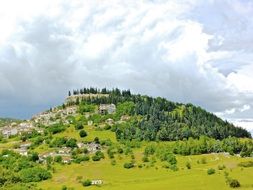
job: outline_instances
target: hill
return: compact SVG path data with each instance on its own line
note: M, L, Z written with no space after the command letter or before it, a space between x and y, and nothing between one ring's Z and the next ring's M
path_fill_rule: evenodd
M2 135L0 139L0 189L25 190L60 190L99 189L103 190L110 189L120 189L124 190L137 189L149 190L178 189L182 190L187 189L228 189L235 186L241 186L240 190L252 188L253 166L253 142L248 132L231 124L200 108L189 104L174 103L163 98L156 98L140 95L133 95L129 90L123 91L116 89L112 90L102 89L101 91L94 88L84 89L69 92L69 96L62 105L35 115L29 120L10 125L1 128Z
M132 121L122 125L118 125L116 133L118 139L125 139L132 140L132 139L153 141L156 140L167 141L174 140L178 140L191 137L196 138L202 135L208 136L217 139L223 139L230 136L239 137L246 137L250 138L251 134L247 131L217 117L217 116L191 104L184 104L172 102L160 97L156 98L140 95L132 95L130 90L122 91L122 92L118 89L111 90L103 89L101 91L94 88L89 89L85 88L73 92L75 98L72 96L72 101L68 101L67 105L80 105L80 110L86 108L84 107L90 105L111 104L115 104L117 108L116 114L111 116L113 120L119 120L120 117L124 115L135 116L139 116L138 119L132 120ZM86 95L90 93L90 97ZM105 96L100 96L104 94Z
M20 120L11 118L0 118L0 127L6 126L6 125L17 122L17 123L21 121Z

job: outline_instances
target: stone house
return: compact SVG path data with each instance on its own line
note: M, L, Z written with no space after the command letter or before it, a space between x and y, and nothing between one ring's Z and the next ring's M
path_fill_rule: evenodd
M116 106L113 104L100 104L99 109L99 113L102 114L107 114L108 113L109 114L113 114L116 110Z
M85 145L85 146L89 152L93 153L101 149L101 145L94 142L92 142Z
M101 180L92 180L91 183L93 185L102 185L103 183L103 181Z
M109 117L106 121L107 124L111 126L112 125L114 124L114 120L110 118Z
M8 127L4 127L2 130L2 134L5 138L9 138L11 136L19 134L18 133L18 129L16 127L12 127L6 126Z

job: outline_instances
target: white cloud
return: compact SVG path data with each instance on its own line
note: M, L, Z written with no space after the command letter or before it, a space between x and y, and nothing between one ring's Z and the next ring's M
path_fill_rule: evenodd
M210 111L218 113L224 118L248 117L252 112L253 93L252 84L252 73L253 39L251 10L248 3L234 0L229 3L225 1L180 1L136 1L132 0L126 2L114 0L110 1L70 1L66 0L48 1L16 1L0 1L0 24L3 28L0 40L0 103L0 114L10 116L26 116L40 109L60 103L69 89L92 85L100 87L106 86L111 87L131 88L136 92L145 93L155 96L163 96L175 101L190 102L202 106ZM22 114L28 107L32 111Z

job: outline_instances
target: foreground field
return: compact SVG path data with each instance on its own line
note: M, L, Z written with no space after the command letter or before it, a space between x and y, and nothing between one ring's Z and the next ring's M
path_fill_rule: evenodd
M145 167L141 168L136 167L131 169L127 169L123 168L124 162L128 161L128 158L116 159L117 161L116 165L112 166L109 158L99 162L90 161L82 164L73 164L65 166L59 165L55 165L55 172L52 179L38 184L38 187L49 190L61 189L64 184L69 188L80 189L88 189L93 190L97 189L106 190L131 190L135 189L142 190L152 190L154 189L159 190L170 189L187 190L192 189L196 190L231 189L225 182L224 171L228 172L230 177L238 179L242 185L239 189L244 190L253 189L253 168L243 168L236 166L239 162L253 160L252 158L240 158L236 156L230 156L222 154L208 154L210 155L188 156L177 156L179 171L173 171L163 168L161 163L157 162L152 168L148 162ZM83 187L79 180L82 179L93 179L91 180L99 179L103 180L103 185L97 186ZM137 164L142 163L138 149L135 153ZM217 172L212 175L207 175L207 168L214 168ZM226 169L222 170L218 170L217 167L222 164L226 165ZM191 163L191 169L187 169L185 165L186 161ZM203 158L206 158L206 164L197 163Z

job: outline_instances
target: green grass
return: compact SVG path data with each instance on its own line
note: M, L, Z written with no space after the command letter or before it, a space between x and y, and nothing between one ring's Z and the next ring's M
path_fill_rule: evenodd
M88 188L91 190L95 189L108 190L130 190L134 189L143 190L149 190L154 189L158 190L169 189L187 190L192 189L197 190L230 189L225 182L224 171L228 172L230 176L239 180L242 186L240 189L253 189L253 168L242 169L236 165L243 160L251 160L234 156L227 157L222 154L208 154L210 155L186 156L177 156L179 170L175 172L162 167L162 163L157 162L154 167L147 167L140 168L136 167L132 169L124 169L123 164L128 161L130 161L130 158L124 156L122 160L116 159L116 165L112 166L108 158L99 162L90 161L82 164L60 165L55 165L55 172L52 179L38 184L41 188L50 190L57 189L61 189L62 185L65 185L69 187L73 187L76 189L83 189L82 185L78 182L77 177L80 176L84 179L102 179L105 183L100 187L93 186ZM137 164L142 163L140 151L135 153ZM213 175L207 175L207 169L212 167L216 169L216 173ZM207 164L198 164L197 161L204 157L207 159ZM217 168L219 164L224 164L227 168L224 170L218 170ZM187 161L191 163L192 169L187 169L185 165Z
M79 131L75 130L74 126L71 126L64 131L64 132L54 135L56 137L71 137L77 139L79 141L83 140L86 141L93 141L95 137L97 137L101 140L111 139L112 142L116 142L116 138L115 133L110 131L111 130L94 130L94 126L84 126L84 130L88 133L88 136L84 138L81 138L79 135Z

